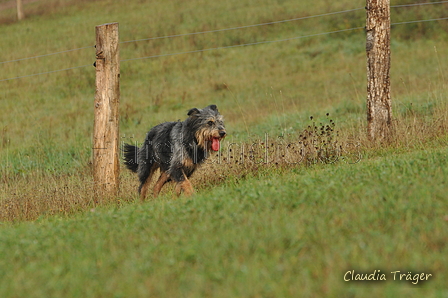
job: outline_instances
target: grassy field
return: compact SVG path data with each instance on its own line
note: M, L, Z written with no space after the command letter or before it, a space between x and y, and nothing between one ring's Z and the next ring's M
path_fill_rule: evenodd
M44 218L35 222L0 227L0 268L0 296L5 297L317 297L422 297L445 297L447 272L446 217L447 148L442 148L367 159L355 164L339 164L251 177L237 182L228 182L188 199L173 200L168 196L146 204L127 203L113 207L98 207L70 218L58 217ZM345 282L342 277L350 270L372 273L376 269L387 274L387 280L376 282ZM409 281L393 281L392 271L433 274L431 279L414 284Z
M364 2L345 1L220 1L62 1L54 0L25 2L26 20L15 23L15 12L0 0L0 45L0 235L0 297L418 297L448 297L447 197L448 113L447 101L448 29L447 20L396 25L392 29L392 100L396 136L390 144L372 145L365 139L365 36L362 29L267 44L135 60L129 59L289 38L365 26ZM149 128L161 122L184 119L189 108L217 104L226 121L228 136L223 144L220 162L208 163L191 179L197 191L193 197L176 199L169 184L158 199L140 203L136 195L137 177L122 170L119 196L110 200L92 198L91 158L94 86L94 26L112 21L120 22L121 85L120 128L123 142L141 142ZM320 127L335 124L323 156L317 153L301 156L299 146L308 125ZM392 8L392 23L446 17L447 4ZM291 22L171 38L139 41L148 38L250 25L353 9L359 10ZM388 280L372 282L343 281L347 271L359 273L383 272ZM393 271L433 274L428 281L417 282L393 280ZM78 66L71 70L28 76ZM395 0L392 5L410 3Z

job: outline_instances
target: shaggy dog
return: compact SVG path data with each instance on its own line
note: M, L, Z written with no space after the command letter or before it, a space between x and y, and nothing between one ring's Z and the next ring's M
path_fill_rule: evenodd
M123 149L124 153L124 163L128 169L137 173L140 181L139 191L141 200L145 199L151 179L157 169L160 169L160 175L154 187L153 192L154 197L157 197L161 189L167 182L172 181L176 182L175 190L178 196L182 191L187 195L193 194L193 188L188 178L190 177L200 164L204 162L208 156L209 152L218 151L220 147L220 142L226 135L223 118L219 113L216 105L211 105L201 109L193 108L188 111L188 118L182 122L168 122L160 124L154 127L149 131L141 148L129 144L125 144Z

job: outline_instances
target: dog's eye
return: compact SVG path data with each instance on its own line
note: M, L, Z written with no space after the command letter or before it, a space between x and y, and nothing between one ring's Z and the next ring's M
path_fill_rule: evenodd
M213 121L208 121L208 125L212 126L214 123Z

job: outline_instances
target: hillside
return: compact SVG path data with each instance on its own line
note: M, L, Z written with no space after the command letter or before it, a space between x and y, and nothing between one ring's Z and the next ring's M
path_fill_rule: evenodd
M390 144L374 145L366 140L366 117L365 2L316 0L312 2L281 0L177 1L72 0L24 1L26 19L17 23L13 2L0 0L0 112L0 243L4 243L0 253L0 274L0 297L78 296L83 297L331 297L374 295L384 297L444 297L446 293L446 215L448 121L446 71L448 56L448 2L422 1L421 5L392 0L392 56L391 83L395 138ZM95 25L119 21L121 66L120 133L123 142L142 142L148 129L161 122L183 120L190 108L217 104L225 119L228 135L221 147L221 161L208 164L199 170L191 180L198 194L175 200L172 184L165 187L157 200L137 201L137 178L122 167L119 196L111 200L94 199L91 169L93 113L95 86ZM297 146L313 125L316 130L329 125L335 128L325 138L325 155L303 155ZM377 269L388 274L388 283L343 283L343 274L350 270L370 273ZM435 278L415 286L407 282L392 282L390 272L395 270L430 273Z

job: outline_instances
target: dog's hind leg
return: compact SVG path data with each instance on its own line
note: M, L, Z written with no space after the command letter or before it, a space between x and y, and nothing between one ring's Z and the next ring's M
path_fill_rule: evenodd
M139 188L140 198L141 202L145 200L149 185L150 185L152 178L152 177L154 173L157 169L158 168L156 164L154 164L148 173L145 172L140 178L141 184Z
M160 192L161 188L168 182L170 178L168 174L165 172L161 170L161 173L159 178L154 187L153 192L154 197L156 198Z
M194 191L193 187L191 183L188 179L185 180L178 183L177 184L175 189L178 196L180 196L181 192L183 191L186 196L190 196L192 195Z
M183 175L183 180L178 182L177 183L175 189L176 192L179 197L182 191L183 191L186 196L190 196L193 194L194 190L192 185L188 178L186 176L184 172Z

